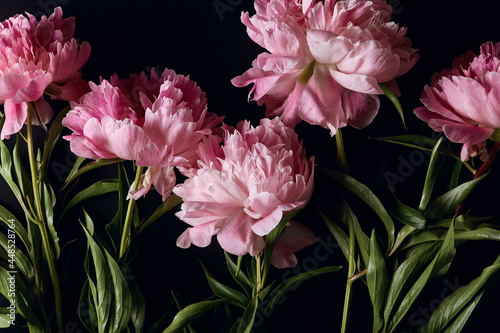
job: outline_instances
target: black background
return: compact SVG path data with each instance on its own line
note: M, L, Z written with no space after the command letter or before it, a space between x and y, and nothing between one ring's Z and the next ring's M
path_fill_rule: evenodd
M121 77L155 68L162 71L166 67L191 77L206 92L210 111L226 117L224 122L233 125L246 118L256 124L265 111L246 99L250 88L234 88L229 80L250 68L251 61L263 50L249 39L240 20L241 11L253 11L253 2L237 0L204 1L188 0L164 1L49 0L45 1L17 0L0 2L0 20L25 11L38 16L51 13L55 5L61 5L65 16L76 16L76 37L91 44L91 57L83 69L85 79L96 82L117 72ZM401 0L390 2L394 9L393 20L406 27L414 47L419 49L420 58L415 67L398 81L402 95L400 100L405 112L409 134L433 135L426 124L414 117L411 110L420 105L419 99L423 86L428 83L433 73L451 65L452 59L470 49L477 53L482 42L500 40L497 13L487 2ZM221 250L215 242L206 249L192 248L185 250L175 247L175 240L186 226L170 214L150 226L139 238L139 250L131 268L134 277L143 291L147 303L146 329L162 316L173 291L187 304L200 301L210 295L198 258L220 279L226 281L227 275ZM268 332L338 332L340 327L346 272L346 267L339 272L316 278L293 291L266 322ZM409 159L411 151L373 141L368 138L401 134L405 133L394 107L382 96L382 106L376 120L362 132L348 128L344 131L347 152L353 175L365 184L373 184L375 179L384 182L378 172L383 160L387 157L387 169L396 173L401 162L398 158ZM470 242L460 246L445 283L438 281L429 286L429 291L413 310L413 321L403 320L401 331L416 331L416 325L425 321L426 316L453 287L466 284L492 262L500 252L498 243L484 242ZM66 328L67 332L85 331L77 316L77 301L84 278L83 262L85 242L78 220L82 216L78 210L58 225L62 241L77 240L68 250L71 269L63 271ZM336 145L326 129L301 123L297 128L309 155L315 155L319 166L333 166ZM497 288L476 312L466 331L499 331L500 296ZM350 324L353 332L370 332L372 317L367 288L355 285ZM498 213L498 173L493 170L487 185L481 185L475 193L475 213L481 216ZM417 206L427 164L422 162L401 182L396 184L396 194L405 204ZM297 254L301 270L330 265L347 265L338 247L326 258L314 261L308 259L314 256L316 245ZM116 209L111 201L93 200L85 206L99 229L113 217ZM64 149L64 141L51 167L51 176L56 184L66 177L74 157ZM327 241L328 233L314 210L305 210L297 219L313 228L322 240ZM160 202L157 194L150 194L146 202L139 203L147 210ZM88 182L113 175L114 170L109 169L89 177ZM318 183L315 196L319 202L328 187ZM277 271L273 276L279 283L287 271ZM13 206L12 199L2 193L6 207Z

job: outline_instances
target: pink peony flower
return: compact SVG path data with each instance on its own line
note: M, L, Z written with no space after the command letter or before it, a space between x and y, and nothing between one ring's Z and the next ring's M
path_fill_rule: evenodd
M421 100L424 105L415 109L414 113L422 120L427 122L434 131L443 132L453 142L463 144L461 158L465 162L469 157L481 154L481 159L485 159L487 155L485 147L486 141L500 125L500 42L494 45L489 42L482 45L478 56L470 51L454 61L452 69L445 70L433 77L431 84L424 87Z
M176 180L174 172L174 167L188 175L196 163L198 156L196 150L198 145L222 119L214 114L207 112L205 93L186 76L178 75L173 71L166 69L160 78L153 69L149 80L143 72L139 75L132 74L129 78L120 80L116 74L108 81L101 79L101 84L89 83L91 91L83 96L78 102L71 102L72 109L63 120L63 125L72 130L73 134L63 137L70 141L70 148L76 155L92 159L110 159L117 158L135 161L136 165L148 167L141 180L139 190L129 194L135 199L147 193L153 184L164 200L170 195Z
M73 37L75 26L75 21L73 17L62 19L62 10L58 6L49 18L43 16L39 22L30 13L25 16L17 15L5 21L0 24L0 104L4 104L5 123L1 133L1 139L8 138L13 134L18 132L26 121L29 101L34 103L42 121L46 123L52 118L53 114L52 108L43 98L44 91L54 99L71 100L78 98L84 93L88 91L88 85L81 77L81 68L86 62L90 54L90 45L84 41L80 46ZM33 116L33 124L39 124L37 119Z
M394 79L405 73L416 63L418 56L409 39L404 36L407 30L390 21L391 7L383 0L366 1L360 0L327 0L323 1L273 0L255 0L256 14L250 17L248 13L242 13L242 20L251 39L268 51L259 55L248 71L232 80L233 85L241 87L254 83L250 94L259 105L266 104L266 117L280 115L287 125L294 126L302 120L330 129L332 136L340 128L348 124L360 129L371 123L379 108L378 94L384 94L378 84L387 83L398 93L398 89Z
M225 136L221 147L217 145L217 138L206 139L200 150L199 170L182 184L177 185L173 191L183 199L181 210L176 216L191 226L177 239L177 245L182 248L186 248L193 244L200 247L209 246L213 235L217 235L217 240L223 249L235 255L249 254L254 256L261 252L265 246L264 237L277 226L284 214L303 207L312 195L314 158L307 159L295 132L281 122L278 118L261 120L260 125L252 128L248 122L240 122L235 129L224 126ZM293 252L299 248L285 242L277 252L282 257L274 261L282 266L295 262ZM309 244L316 239L309 233L296 234L293 226L290 236L296 243Z

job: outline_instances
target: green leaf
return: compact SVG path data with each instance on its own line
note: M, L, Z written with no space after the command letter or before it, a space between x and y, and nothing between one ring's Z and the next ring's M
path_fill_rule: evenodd
M341 269L341 266L329 266L321 268L311 271L309 271L298 274L284 281L279 285L275 289L272 293L272 298L268 305L266 306L265 311L270 311L274 305L282 299L289 291L293 289L300 284L316 276L327 273L335 272Z
M244 333L250 333L252 329L259 304L259 297L256 297L251 300L246 309L239 323L239 327L237 332Z
M119 186L117 180L113 179L107 179L101 180L96 182L85 189L76 194L66 205L62 212L61 211L60 218L61 218L73 207L78 204L84 201L97 196L109 193L118 191Z
M490 279L493 274L497 273L500 269L500 255L493 265L486 267L481 275L466 286L461 287L441 302L430 318L427 327L427 332L440 332L463 310L472 311L475 306L467 310L468 304L472 301L473 304L479 295L485 283Z
M427 267L403 299L400 305L388 325L388 331L392 332L404 317L423 289L432 278L438 275L444 274L444 273L448 268L454 256L455 252L454 223L452 223L445 239L439 251L433 260Z
M78 157L71 172L70 173L67 178L64 187L65 187L70 183L83 174L90 171L100 167L110 165L123 161L122 159L102 159L95 161L90 162L80 169L77 169L85 159L84 158Z
M29 214L29 210L26 202L26 198L22 195L21 191L15 182L12 176L12 160L10 152L6 145L0 140L0 174L8 185L19 203L26 214Z
M461 332L465 325L469 319L472 313L482 297L485 291L486 290L482 290L460 313L456 319L454 321L444 333L450 333Z
M327 216L321 212L319 212L322 218L332 234L337 242L344 255L347 260L349 260L349 238L345 232L334 222Z
M400 103L397 96L396 95L388 86L383 83L378 83L379 87L381 88L385 95L392 102L399 114L403 123L405 130L407 130L405 122L404 114Z
M358 220L356 216L352 210L346 202L345 203L347 209L346 211L349 216L348 217L352 222L353 228L360 251L361 256L366 267L368 266L370 255L370 238L364 233Z
M16 306L16 310L19 316L23 317L27 321L30 332L43 333L44 329L38 318L27 304L28 304L25 296L22 292L19 284L22 280L14 274L12 275L8 272L6 268L0 266L0 294L4 295L7 300L14 300ZM13 296L9 284L8 279L12 278L13 276L16 280L16 287ZM28 299L30 300L29 304L31 304L31 298Z
M429 264L439 250L439 245L434 243L427 243L418 248L409 258L402 262L396 270L393 276L388 290L384 312L384 316L385 324L387 325L389 321L391 313L393 312L396 304L400 299L404 291L407 287L415 278L423 267Z
M391 194L386 203L389 210L397 219L406 225L413 227L415 229L423 229L426 227L427 221L424 215L421 211L414 209L403 204L398 200L391 188L387 189L391 192Z
M404 242L401 246L399 250L403 250L408 248L422 243L429 242L443 241L447 235L444 230L438 229L432 228L434 229L428 229L422 230L406 238ZM500 230L489 228L478 228L473 230L459 231L455 231L455 238L457 241L476 240L491 240L500 241Z
M14 251L16 269L20 271L28 280L34 279L34 270L30 260L26 256L15 244L15 239L16 238L12 239L8 238L8 235L4 235L3 233L0 233L0 245L5 251L7 255L9 251ZM11 258L10 257L4 259L7 261ZM12 241L9 243L9 239Z
M87 279L84 284L82 290L79 301L78 310L78 314L81 321L84 325L88 331L96 333L98 330L98 323L97 312L93 304L91 292L89 288L89 280Z
M343 186L364 201L379 217L385 226L387 232L388 242L388 249L391 249L394 243L395 231L394 223L378 198L369 188L352 177L332 169L321 168L317 168L319 171Z
M69 183L77 178L77 176L75 176L79 170L79 169L81 165L86 159L86 158L78 156L77 156L72 168L67 177L64 185L63 188L65 188Z
M138 234L141 232L148 226L157 219L181 203L182 203L182 199L178 196L176 194L172 193L155 211L144 223L140 225L137 232Z
M132 299L130 291L127 282L124 277L120 268L117 263L106 250L104 250L109 270L111 274L111 279L114 292L113 305L113 314L111 318L109 331L118 333L122 332L127 325L131 315Z
M107 266L107 262L104 254L99 246L94 240L88 229L82 225L86 235L88 247L90 251L94 269L93 274L88 266L86 268L90 291L91 291L94 304L97 313L98 327L98 332L104 332L110 319L111 297L112 296L109 292L109 270ZM87 225L93 225L92 221L86 212L84 210L84 213Z
M40 192L43 199L44 211L45 218L53 247L55 252L56 260L60 254L59 237L55 228L54 223L54 208L56 201L55 193L49 183L43 182L40 187L41 191Z
M476 229L480 227L498 227L494 224L495 216L478 217L464 214L458 216L454 219L455 223L455 230L472 230ZM435 220L429 223L428 226L429 228L442 227L449 228L450 223L453 221L453 218L448 218L450 219ZM485 222L493 222L492 224L488 224Z
M404 240L416 230L418 230L413 227L408 225L404 225L400 230L396 238L395 244L393 248L389 254L392 255L395 251L399 250L399 247Z
M62 121L71 108L69 104L64 109L60 111L54 119L48 132L45 141L41 167L39 168L42 170L46 170L45 166L46 166L48 161L59 138L62 131L65 127L62 125Z
M388 283L388 274L385 262L385 259L378 245L375 230L372 230L370 242L370 257L366 275L367 284L373 308L374 321L373 322L373 332L375 333L380 331L384 324L383 312L383 308L385 301L386 291Z
M485 174L477 178L462 184L457 187L438 197L428 206L424 213L427 218L436 219L440 219L445 218L451 216L454 211L463 200L471 193L474 188L487 174Z
M162 333L174 333L180 331L196 320L212 308L217 305L226 302L222 299L218 299L216 300L211 300L203 301L189 305L183 309L178 312L175 316L172 322Z
M16 136L16 143L13 150L12 155L13 160L14 172L16 179L18 185L20 185L19 189L23 198L30 197L28 198L33 198L31 182L31 177L26 170L22 164L20 156L18 139Z
M252 283L245 273L242 272L239 268L240 266L235 263L234 262L230 254L225 251L224 252L228 269L231 275L240 286L242 286L248 296L252 295L253 284ZM242 259L241 255L238 259ZM239 260L240 265L241 264L241 260Z
M415 135L398 135L400 136L382 137L377 138L374 140L385 142L393 143L405 146L411 148L421 149L428 151L432 151L432 147L434 147L437 141L425 136Z
M440 158L440 149L442 145L444 140L444 136L442 136L437 142L432 152L425 180L423 191L420 202L419 207L419 211L424 211L428 204L432 195L434 184L438 174L439 168L438 169Z
M207 280L214 294L218 296L231 302L237 303L239 306L243 307L247 306L250 301L250 299L243 294L223 284L218 281L213 277L205 266L201 263L203 269L206 275Z
M9 316L8 311L10 311L9 309L5 308L0 308L0 328L6 328L10 327L10 323L11 319Z
M130 291L131 297L131 310L130 319L134 327L136 333L143 332L143 330L146 314L145 301L142 293L135 279L134 278L130 279L126 279L128 283L128 287ZM127 268L125 268L124 274L127 274L124 276L131 276L131 271Z
M119 162L117 165L118 167L118 208L117 212L112 221L105 226L106 231L109 236L111 240L116 254L120 253L119 252L120 245L123 232L123 226L125 218L128 205L128 201L127 198L130 187L130 183L128 179L127 173L123 162Z
M0 205L0 221L4 222L7 227L10 228L12 224L14 227L13 229L16 233L18 239L22 241L26 248L31 248L31 243L26 230L16 217L11 213L4 207Z

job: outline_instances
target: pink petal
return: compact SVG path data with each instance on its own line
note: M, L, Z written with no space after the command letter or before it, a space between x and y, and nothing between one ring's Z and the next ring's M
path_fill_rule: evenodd
M212 237L216 232L217 222L213 222L211 223L207 223L194 227L186 229L179 237L176 244L179 247L184 248L188 248L192 244L199 247L204 247L208 246L211 242Z
M362 93L369 94L383 94L382 89L378 85L377 80L372 77L361 74L346 74L339 71L334 70L330 70L330 73L337 83L345 88Z
M165 201L171 194L174 187L176 183L176 176L173 168L162 167L158 176L155 180L154 178L153 184L156 190L162 197L162 201Z
M13 99L13 102L16 103L26 102L38 100L43 95L44 91L48 85L52 82L52 75L48 73L34 77L24 88L19 89L17 93Z
M455 124L451 123L443 126L443 130L445 134L452 142L461 143L466 143L472 145L484 141L490 137L493 133L495 129L463 124Z
M27 117L28 103L18 103L20 104L13 103L11 99L6 99L4 105L5 121L2 130L1 135L1 139L9 139L10 135L19 132L25 123Z
M380 106L380 102L378 96L374 95L365 94L345 89L342 89L341 92L343 108L345 112L347 123L354 128L361 129L369 125L373 120L377 114Z
M51 96L52 99L57 100L72 101L76 101L83 95L91 91L90 90L88 82L80 78L77 78L61 86L58 86L59 89L61 89L61 94L53 96Z
M307 227L299 223L292 221L290 221L285 228L279 239L275 246L271 260L271 264L276 267L281 269L282 268L293 267L297 265L297 259L294 252L298 251L317 242L317 238L313 231Z
M307 34L307 40L313 56L317 62L324 64L336 64L344 59L354 47L351 42L340 36L328 31L308 29Z
M11 99L15 96L17 92L28 84L30 80L27 76L21 74L15 73L9 73L3 75L0 79L0 100L4 100Z
M217 238L219 243L224 250L234 255L241 256L248 253L252 256L255 256L263 250L265 246L265 243L262 237L254 234L251 228L252 227L253 219L241 210L241 211L230 216L223 222L217 234Z
M45 100L44 101L43 97L35 101L35 102L38 112L43 123L46 124L52 119L53 115L53 110L50 104ZM37 118L33 115L32 120L32 124L35 125L39 126L40 125Z
M336 133L337 129L342 126L343 122L341 116L343 119L343 112L341 102L341 98L338 84L332 77L327 67L323 65L316 65L313 76L310 78L302 95L299 106L299 110L301 118L311 124L316 124L326 128L330 129L332 136Z

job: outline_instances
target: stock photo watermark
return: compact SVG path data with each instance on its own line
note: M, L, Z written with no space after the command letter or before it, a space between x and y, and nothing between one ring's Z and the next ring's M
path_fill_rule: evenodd
M400 154L397 158L397 169L392 171L387 170L382 174L387 184L394 190L398 184L404 183L407 179L413 175L418 168L425 164L431 154L435 144L435 140L439 139L442 133L432 132L432 138L428 139L422 139L422 141L415 143L426 149L420 149L416 148L407 154Z
M15 326L16 312L16 276L17 272L16 267L16 239L15 224L15 220L9 219L7 222L8 227L7 234L8 243L7 248L7 257L8 270L7 272L9 276L7 279L8 288L7 293L7 299L9 304L7 307L8 313L7 313L9 325Z
M233 13L237 8L239 6L243 3L243 0L214 0L213 2L212 0L212 5L218 17L221 22L224 21L225 17L228 13Z
M443 280L444 287L441 291L438 297L432 300L425 306L420 306L416 311L409 315L408 320L408 324L412 327L416 327L418 332L424 332L427 324L432 314L443 301L444 299L457 290L462 286L458 281L458 277L456 277L451 281L447 279ZM403 331L399 333L410 333L412 332Z

